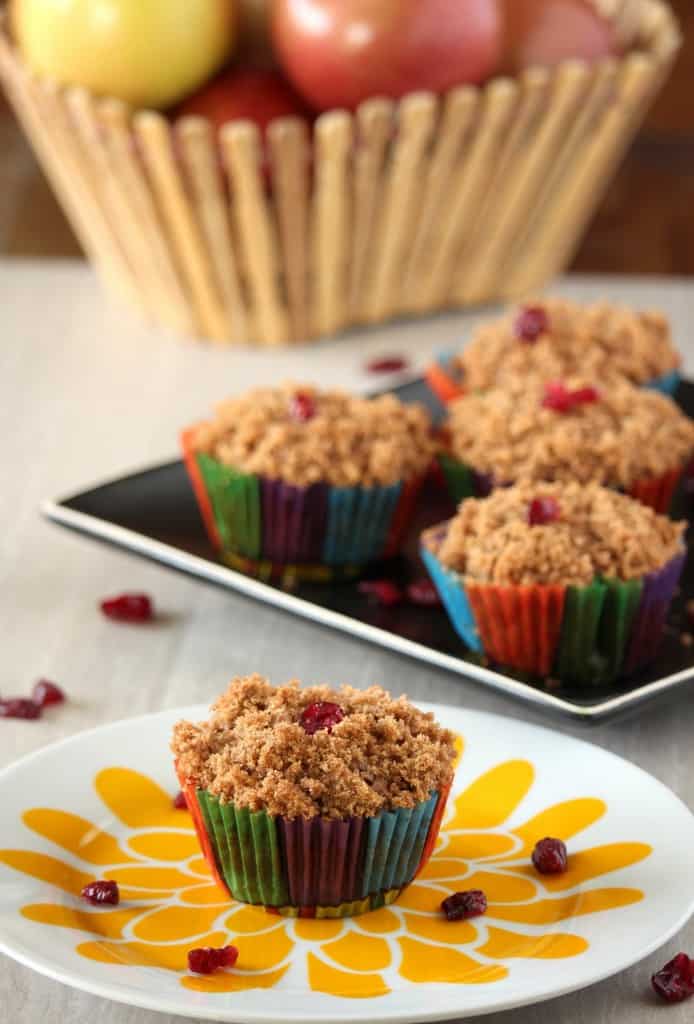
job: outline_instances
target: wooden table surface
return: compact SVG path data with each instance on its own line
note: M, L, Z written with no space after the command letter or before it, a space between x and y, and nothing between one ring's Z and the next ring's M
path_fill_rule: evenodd
M365 386L364 360L388 351L406 352L423 365L429 354L465 336L471 320L461 315L376 330L314 347L274 353L222 351L181 342L145 328L105 304L90 273L79 264L0 263L2 338L0 349L0 431L3 438L0 553L2 648L0 694L26 693L38 676L53 678L66 688L71 702L37 722L0 721L0 767L52 741L119 718L211 700L234 674L257 670L278 682L294 676L304 680L385 684L397 693L547 723L546 719L477 685L349 638L61 530L39 518L39 501L174 455L178 428L209 408L214 400L262 381L315 378L325 385ZM629 719L599 726L553 725L568 734L584 737L641 765L694 807L694 701L689 687L672 702L647 707ZM694 952L694 923L665 949L612 981L546 1005L488 1017L490 1024L659 1024L689 1024L693 1006L657 1007L648 987L649 973L681 948ZM15 1024L99 1021L103 1024L173 1024L176 1019L105 1002L44 979L0 957L0 1021ZM672 315L689 374L694 373L694 295L691 283L681 279L568 279L561 291L577 298L600 297L662 307ZM149 591L167 615L158 629L124 630L103 619L95 607L99 598L125 589Z

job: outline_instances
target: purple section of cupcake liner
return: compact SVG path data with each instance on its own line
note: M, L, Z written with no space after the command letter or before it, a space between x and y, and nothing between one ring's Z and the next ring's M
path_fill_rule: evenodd
M353 818L345 821L318 819L280 819L279 823L289 887L290 901L293 905L302 907L321 906L334 906L356 899L359 876L364 818Z
M663 569L647 575L644 579L641 601L634 620L625 666L625 673L630 674L650 662L657 654L670 605L686 561L686 553L674 557Z
M262 477L260 481L261 487L263 546L262 557L281 564L310 562L319 563L321 559L327 523L329 487L324 484L317 484L306 487L296 487L283 482Z

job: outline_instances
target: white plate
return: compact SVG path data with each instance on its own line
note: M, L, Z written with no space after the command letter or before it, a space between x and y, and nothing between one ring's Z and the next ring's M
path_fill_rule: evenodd
M190 1017L241 1022L421 1021L470 1016L532 1003L582 988L632 965L669 939L694 911L694 875L681 851L694 848L694 816L668 789L636 767L596 747L541 728L495 716L433 706L440 720L463 737L465 746L440 847L424 874L392 908L349 921L292 921L223 901L200 861L187 812L172 810L170 799L176 787L167 746L172 724L180 717L205 718L205 707L151 715L84 733L23 760L0 774L0 803L3 820L0 856L0 948L22 963L60 982L124 1003ZM207 978L192 977L184 968L188 948L231 941L241 949L237 969ZM468 923L448 924L435 907L449 891L483 887L491 903L487 916ZM571 857L569 874L544 880L530 867L529 852L536 840L548 834L566 838ZM107 876L119 880L125 897L117 910L88 907L76 896L85 880Z

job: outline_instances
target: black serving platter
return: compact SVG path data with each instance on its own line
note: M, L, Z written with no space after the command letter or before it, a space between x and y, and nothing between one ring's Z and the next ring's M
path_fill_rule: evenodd
M686 603L694 598L694 567L690 558L659 654L648 670L617 686L556 690L555 684L529 680L504 669L486 666L462 645L442 609L403 604L386 608L359 591L354 581L329 584L302 583L289 590L275 583L259 581L220 564L207 539L182 461L175 461L123 477L65 499L45 502L42 510L50 520L293 613L474 680L525 702L587 722L603 720L679 687L694 679L694 647L682 643L682 634L689 631ZM423 502L403 557L372 567L368 575L374 579L388 578L403 584L426 575L417 554L418 530L449 517L453 510L445 493L432 485ZM424 401L438 419L443 409L419 378L394 390L404 401ZM694 416L694 383L683 382L676 398L688 414ZM685 516L691 495L682 493L680 513Z

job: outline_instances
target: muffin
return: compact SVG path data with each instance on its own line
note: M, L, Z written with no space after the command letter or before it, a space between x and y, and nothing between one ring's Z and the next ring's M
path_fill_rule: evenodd
M669 397L652 390L638 389L621 380L596 388L589 379L573 378L545 383L533 378L479 394L470 395L450 403L440 462L454 499L489 493L492 489L522 480L596 482L626 492L661 512L668 512L674 490L694 451L694 424Z
M361 691L345 686L337 690L322 686L300 689L296 681L274 688L260 675L234 679L225 694L212 706L210 719L200 724L180 722L174 728L172 744L176 768L205 856L219 885L237 900L291 916L339 917L356 915L393 902L427 862L435 844L453 778L455 754L453 735L403 698L395 699L377 686Z
M280 387L258 389L218 405L214 418L187 430L181 435L185 461L209 537L229 565L262 575L284 574L320 579L347 572L397 551L410 520L421 483L432 462L434 450L430 417L423 406L402 403L393 395L365 399L340 392L286 384Z
M686 524L668 519L627 496L595 484L526 482L462 503L455 518L422 534L422 556L455 628L468 647L502 665L536 676L553 676L562 683L601 684L634 673L655 658L669 608L685 562L683 536Z
M645 386L673 395L679 383L681 359L673 344L668 319L658 311L635 311L606 303L583 306L563 299L545 299L539 303L522 307L499 319L482 324L464 351L440 358L428 371L428 383L442 401L447 402L467 393L503 386L509 381L537 374L544 380L559 379L576 374L600 381L621 377L636 386Z

